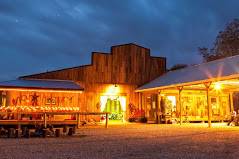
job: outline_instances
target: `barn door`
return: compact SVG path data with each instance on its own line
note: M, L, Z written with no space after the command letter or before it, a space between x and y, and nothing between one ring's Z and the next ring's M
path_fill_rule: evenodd
M126 97L124 96L109 96L105 95L107 96L102 96L100 97L101 107L101 111L104 112L110 112L109 117L110 120L123 120L124 116L125 116L126 108Z

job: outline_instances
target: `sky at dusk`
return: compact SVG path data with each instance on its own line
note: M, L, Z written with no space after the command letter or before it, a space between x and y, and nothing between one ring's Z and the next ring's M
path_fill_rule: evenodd
M226 24L235 18L239 18L239 0L0 0L0 53L1 57L0 68L0 80L5 80L14 79L19 76L48 71L90 63L92 51L109 52L112 45L127 43L135 43L151 49L151 54L155 56L163 56L167 58L167 63L168 67L178 63L194 64L201 63L202 59L198 54L197 47L212 47L214 41L219 31L223 30Z

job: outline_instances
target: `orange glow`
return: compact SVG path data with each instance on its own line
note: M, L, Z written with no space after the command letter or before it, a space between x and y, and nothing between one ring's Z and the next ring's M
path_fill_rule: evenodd
M106 90L105 94L108 95L118 95L120 92L120 87L117 85L110 85Z
M108 99L113 99L118 98L118 100L119 100L122 107L122 110L125 111L126 111L126 97L124 96L117 96L111 95L113 96L107 95L103 96L100 97L101 106L101 110L103 113L104 110Z
M215 83L214 88L216 90L221 90L222 89L222 85L219 83Z
M3 106L1 107L0 108L0 112L75 112L80 110L80 108L78 107L70 107L64 106L66 107L60 106Z

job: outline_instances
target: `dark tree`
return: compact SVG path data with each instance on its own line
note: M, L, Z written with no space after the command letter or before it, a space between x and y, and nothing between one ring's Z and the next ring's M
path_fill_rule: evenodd
M200 48L198 49L200 54L203 56L204 61L211 61L222 58L231 56L238 55L239 53L239 19L234 19L232 22L227 25L226 26L225 30L220 32L219 33L214 44L213 48L209 50L208 48Z
M170 68L169 71L177 70L180 69L184 68L188 66L187 64L176 64Z

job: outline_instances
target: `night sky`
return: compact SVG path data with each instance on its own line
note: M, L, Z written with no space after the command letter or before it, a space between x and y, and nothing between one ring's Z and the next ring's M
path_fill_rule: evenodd
M129 43L133 42L151 49L151 54L155 56L163 56L167 57L168 67L178 63L195 64L200 63L202 60L197 51L197 47L212 47L214 41L219 31L223 30L226 24L235 18L239 18L239 0L0 0L0 53L1 57L0 68L0 80L14 79L18 76L48 71L90 63L92 51L110 52L110 46L125 43Z

